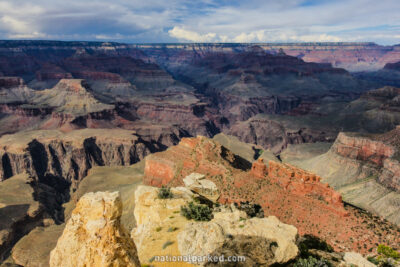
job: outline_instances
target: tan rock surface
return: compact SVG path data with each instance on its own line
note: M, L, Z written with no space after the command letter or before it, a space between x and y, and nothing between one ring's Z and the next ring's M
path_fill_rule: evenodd
M153 266L193 266L187 263L183 262L164 263L155 261L155 256L164 256L168 255L175 256L180 256L177 243L177 236L179 233L189 221L180 214L180 207L192 200L193 193L184 187L170 188L175 198L171 199L158 199L158 188L147 186L139 186L135 193L135 217L137 224L137 228L133 229L131 234L137 246L140 261L144 264L149 264Z
M209 222L192 222L186 225L184 230L178 234L178 246L182 255L196 255L205 256L210 255L239 256L246 256L246 264L260 266L268 266L275 263L285 263L296 257L298 253L298 249L295 243L297 238L297 229L293 226L282 223L275 217L271 216L267 218L248 218L245 212L236 209L232 207L232 211L228 209L214 214L214 219ZM241 245L245 242L246 246ZM260 246L264 248L260 250Z
M351 266L351 265L361 267L375 267L376 265L370 262L361 255L361 254L353 252L346 252L344 256L344 259L347 264Z
M210 199L211 200L216 202L219 197L219 191L215 183L210 180L206 179L205 180L205 175L197 173L192 173L184 178L183 181L186 187L191 190Z
M71 216L70 220L67 223L63 233L59 240L56 247L50 254L50 266L117 266L140 266L136 250L135 244L126 231L121 225L120 219L122 212L122 202L119 193L101 192L85 194L79 201Z
M261 264L284 263L292 259L299 253L296 245L297 231L295 227L281 223L276 217L248 219L246 213L233 207L222 207L219 212L214 213L214 219L209 222L196 222L188 220L180 214L180 207L188 203L196 194L191 193L188 189L180 187L170 189L174 197L170 199L158 199L159 188L144 186L139 186L135 193L135 216L138 226L131 232L137 246L139 257L142 263L146 263L156 266L186 266L190 264L184 262L164 263L158 262L156 256L163 256L167 255L188 257L189 256L206 256L213 253L221 253L227 256L245 255L249 261L245 264Z

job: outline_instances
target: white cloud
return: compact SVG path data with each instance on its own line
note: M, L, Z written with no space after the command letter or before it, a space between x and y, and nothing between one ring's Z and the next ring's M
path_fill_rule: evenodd
M243 32L237 35L232 35L231 37L224 35L220 35L213 33L204 34L202 35L196 32L187 30L176 25L172 30L169 31L170 36L178 39L182 41L199 42L227 42L246 43L269 42L335 42L346 41L339 37L331 35L325 34L320 34L298 35L290 32L286 32L276 31L269 32L265 30L260 30L247 33Z
M5 24L5 26L9 28L14 32L21 33L25 33L30 31L31 30L27 23L24 21L13 17L7 16L5 16L1 18L1 22Z
M175 27L167 32L173 37L183 41L198 42L212 42L216 40L216 35L217 34L213 33L200 34L196 32L184 29L183 27L175 26Z
M9 34L7 37L10 39L42 39L48 37L46 34L38 32L33 32L31 33L12 34Z
M105 0L87 1L77 0L0 0L0 38L41 38L75 40L117 39L122 42L172 42L176 41L197 42L281 42L342 41L372 41L389 44L400 43L400 0L367 0L311 1L311 5L302 6L303 0L252 0L244 1L200 0L196 1L178 0L129 0L114 0L112 2Z

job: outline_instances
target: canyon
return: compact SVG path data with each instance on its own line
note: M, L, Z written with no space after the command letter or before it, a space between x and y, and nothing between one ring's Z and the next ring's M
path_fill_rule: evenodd
M320 182L320 178L314 174L286 164L270 161L267 167L262 160L256 161L252 165L217 143L204 137L196 138L185 138L176 146L172 147L165 151L149 155L146 159L144 173L144 184L155 186L182 186L184 177L194 172L202 174L216 185L220 193L218 201L222 204L233 203L255 203L261 206L265 214L274 215L283 222L296 226L300 235L309 234L318 236L325 240L337 250L353 250L365 253L381 238L376 233L382 230L372 229L360 222L364 220L370 220L353 208L344 206L340 195L327 185ZM395 237L393 245L399 241ZM397 235L395 229L391 234Z
M14 41L0 41L0 192L0 252L1 262L29 266L56 266L66 261L61 249L68 246L71 256L77 248L90 265L100 261L120 262L114 264L138 266L138 258L142 264L152 264L153 248L180 254L197 251L191 239L200 238L208 248L217 253L239 251L242 245L260 243L265 248L264 254L248 256L256 264L291 263L299 257L294 246L288 247L277 254L270 236L257 230L252 238L245 237L245 231L267 227L286 229L276 238L300 239L313 236L326 241L337 253L328 256L344 261L344 255L350 251L373 256L378 245L383 244L399 249L400 157L400 89L399 74L400 51L398 46L382 46L371 43L236 44L127 44L92 42ZM187 205L194 196L214 207L213 219L206 223L189 221L180 214L178 205ZM180 198L156 201L157 193L164 185ZM87 248L89 243L104 250L110 258L95 258ZM85 234L86 246L73 245L76 227ZM96 211L109 208L112 215L100 218ZM205 242L208 228L215 230L215 238ZM122 254L109 254L111 247L124 247ZM99 191L119 191L113 195L94 195ZM98 221L105 221L110 228L98 229ZM101 231L104 240L89 239ZM348 254L348 258L365 259L360 255ZM162 248L171 237L174 243ZM77 265L70 256L69 266ZM228 240L224 232L235 236ZM88 208L94 200L95 210ZM125 254L125 248L136 255ZM168 233L170 227L180 228ZM171 204L163 211L164 203Z

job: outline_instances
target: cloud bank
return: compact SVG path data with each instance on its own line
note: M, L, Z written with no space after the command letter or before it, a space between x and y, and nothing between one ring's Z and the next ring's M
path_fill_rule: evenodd
M128 42L308 42L371 41L383 44L391 44L400 43L400 0L337 0L333 1L323 0L250 0L246 1L228 0L200 0L196 1L176 0L165 1L161 0L113 0L112 2L104 0L89 1L73 0L66 1L56 0L0 0L0 39L48 39L71 40L96 40Z

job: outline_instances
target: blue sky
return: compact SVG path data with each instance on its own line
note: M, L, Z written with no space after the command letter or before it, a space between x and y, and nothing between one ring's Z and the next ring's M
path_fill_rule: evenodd
M33 1L21 0L0 0L0 39L39 39L112 41L133 43L160 42L303 42L350 41L370 41L382 44L400 44L400 0L253 0L240 1L234 0L112 0L94 0L90 1L78 0L37 0Z

